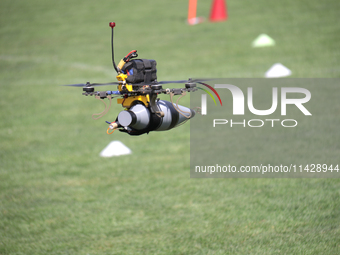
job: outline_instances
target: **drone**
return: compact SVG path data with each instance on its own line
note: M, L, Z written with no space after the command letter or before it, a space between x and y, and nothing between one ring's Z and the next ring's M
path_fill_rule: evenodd
M98 119L104 116L109 110L112 103L112 99L117 97L117 103L123 106L124 110L120 112L114 121L106 121L109 126L107 129L107 134L111 134L117 129L128 134L133 136L147 134L152 131L164 131L169 130L183 124L187 121L195 116L196 111L178 104L179 100L189 92L197 91L196 83L201 83L207 80L198 80L193 79L174 81L157 81L157 76L156 61L151 59L137 59L138 55L136 49L130 52L116 65L114 58L114 48L113 43L115 22L109 22L112 31L111 36L112 64L117 74L117 82L103 83L93 83L65 85L68 86L83 87L83 91L82 95L89 96L93 96L102 101L105 105L105 110L101 113L91 115L93 119ZM118 90L114 91L95 91L95 86L104 86L107 85L117 85ZM163 88L163 84L170 84L173 83L185 83L185 87L181 88ZM161 94L166 94L170 95L170 102L157 98ZM174 102L173 96L181 96ZM109 101L109 106L103 101L107 98Z

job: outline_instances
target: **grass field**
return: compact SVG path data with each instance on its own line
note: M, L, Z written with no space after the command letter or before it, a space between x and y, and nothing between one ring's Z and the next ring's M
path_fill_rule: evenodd
M261 77L275 63L279 62L291 69L294 77L340 77L340 31L339 18L340 2L335 0L228 1L229 21L218 23L205 23L195 26L186 26L187 2L177 0L165 1L88 1L1 0L0 8L0 254L340 254L340 183L338 179L189 179L189 149L190 125L186 124L168 132L133 137L117 132L110 136L106 134L105 120L113 120L121 109L115 106L105 118L95 121L91 119L91 114L103 111L103 105L96 100L82 96L80 89L60 86L64 84L114 81L115 75L111 62L109 21L116 21L115 38L116 61L133 49L137 49L140 57L157 59L158 80L219 77L246 78ZM112 139L121 141L134 151L132 155L115 158L100 158L99 153ZM251 49L251 43L260 33L266 33L276 40L276 47ZM198 2L198 15L208 17L211 1ZM184 99L182 105L189 105L189 99Z

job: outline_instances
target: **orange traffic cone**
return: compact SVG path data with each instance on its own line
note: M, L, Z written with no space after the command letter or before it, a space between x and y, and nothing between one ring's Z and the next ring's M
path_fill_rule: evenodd
M226 20L228 16L227 13L226 5L225 0L214 0L212 6L210 14L210 16L209 20L212 22L217 22Z
M188 14L188 18L187 20L188 24L193 25L195 25L203 22L204 20L204 18L200 17L196 17L197 4L197 0L189 0Z

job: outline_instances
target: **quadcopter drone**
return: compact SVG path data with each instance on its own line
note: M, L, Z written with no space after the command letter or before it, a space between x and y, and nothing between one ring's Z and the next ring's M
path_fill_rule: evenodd
M157 76L156 61L149 59L136 59L138 56L136 49L129 52L116 66L114 57L113 34L115 23L111 21L109 24L112 30L111 37L112 58L113 66L117 73L116 77L119 82L99 83L73 84L69 86L83 87L83 95L88 96L92 96L104 102L105 106L105 110L101 113L91 115L94 120L102 117L109 111L113 98L118 97L117 104L121 104L124 110L119 113L116 119L112 122L106 121L109 125L106 133L111 134L117 129L130 135L139 135L155 131L160 131L169 130L182 124L195 116L195 111L184 106L178 105L178 101L189 92L197 91L196 83L200 83L206 80L195 80L191 79L176 81L165 81L157 82ZM118 91L95 91L94 86L118 85ZM163 89L163 84L169 84L172 83L185 83L185 87L181 88ZM169 94L171 102L158 99L158 94ZM173 97L177 95L181 95L174 104ZM106 98L109 98L109 106L102 100Z

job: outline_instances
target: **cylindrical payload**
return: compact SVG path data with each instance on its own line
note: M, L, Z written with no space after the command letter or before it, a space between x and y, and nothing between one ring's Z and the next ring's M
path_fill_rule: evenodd
M133 106L128 110L122 111L119 113L117 118L119 125L123 126L124 128L131 129L131 134L140 134L147 133L151 131L162 131L171 129L182 123L182 122L195 116L195 112L189 108L179 105L175 108L172 103L164 100L159 100L157 103L159 110L164 113L163 117L156 113L151 113L149 108L146 107L142 104L137 104Z

